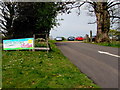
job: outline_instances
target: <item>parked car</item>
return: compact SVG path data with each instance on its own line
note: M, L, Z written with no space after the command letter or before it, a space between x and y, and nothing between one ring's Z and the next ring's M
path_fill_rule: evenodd
M70 41L74 41L75 39L75 37L71 36L70 37L69 36L67 40Z
M62 41L64 39L61 37L56 37L55 40L58 41Z
M84 40L84 38L80 36L81 37L76 37L75 40L82 41Z

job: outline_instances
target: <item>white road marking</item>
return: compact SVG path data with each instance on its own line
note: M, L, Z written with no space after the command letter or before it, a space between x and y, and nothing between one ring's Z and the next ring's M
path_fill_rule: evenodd
M108 53L110 52L99 51L98 52L102 54L106 54L112 56L119 58L120 58L120 56L114 54Z

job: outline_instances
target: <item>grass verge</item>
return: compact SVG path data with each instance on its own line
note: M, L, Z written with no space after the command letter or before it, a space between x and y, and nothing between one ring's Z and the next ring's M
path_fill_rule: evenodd
M113 41L109 43L105 42L97 43L94 42L90 44L94 44L104 46L113 47L120 48L120 41ZM88 42L83 42L86 43ZM90 43L89 41L88 43Z
M95 85L86 75L80 72L78 68L71 63L60 51L53 43L54 43L54 41L50 41L52 42L50 43L52 51L51 51L48 53L47 53L43 51L34 51L36 52L30 51L3 51L2 54L2 61L3 59L2 65L3 69L2 67L3 88L99 88L99 86Z

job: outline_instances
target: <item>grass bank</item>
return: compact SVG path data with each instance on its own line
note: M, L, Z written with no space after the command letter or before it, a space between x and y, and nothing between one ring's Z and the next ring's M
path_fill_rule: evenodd
M109 43L105 42L97 43L94 42L90 44L94 44L98 45L111 47L120 48L120 41L113 41ZM84 43L86 43L85 41ZM90 43L89 41L88 43Z
M80 72L78 68L71 63L60 51L53 43L54 43L54 41L50 41L52 42L50 43L52 51L51 51L48 53L47 53L43 51L34 51L36 52L30 51L3 51L2 54L2 67L3 88L97 88L98 86L93 83L86 75Z

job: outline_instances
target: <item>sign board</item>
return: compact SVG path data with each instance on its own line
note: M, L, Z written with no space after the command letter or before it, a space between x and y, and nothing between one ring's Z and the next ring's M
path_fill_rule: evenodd
M34 49L34 43L33 45L34 41L33 43L34 39L35 38L26 38L22 39L13 39L7 40L3 40L3 50L16 50L29 49Z

